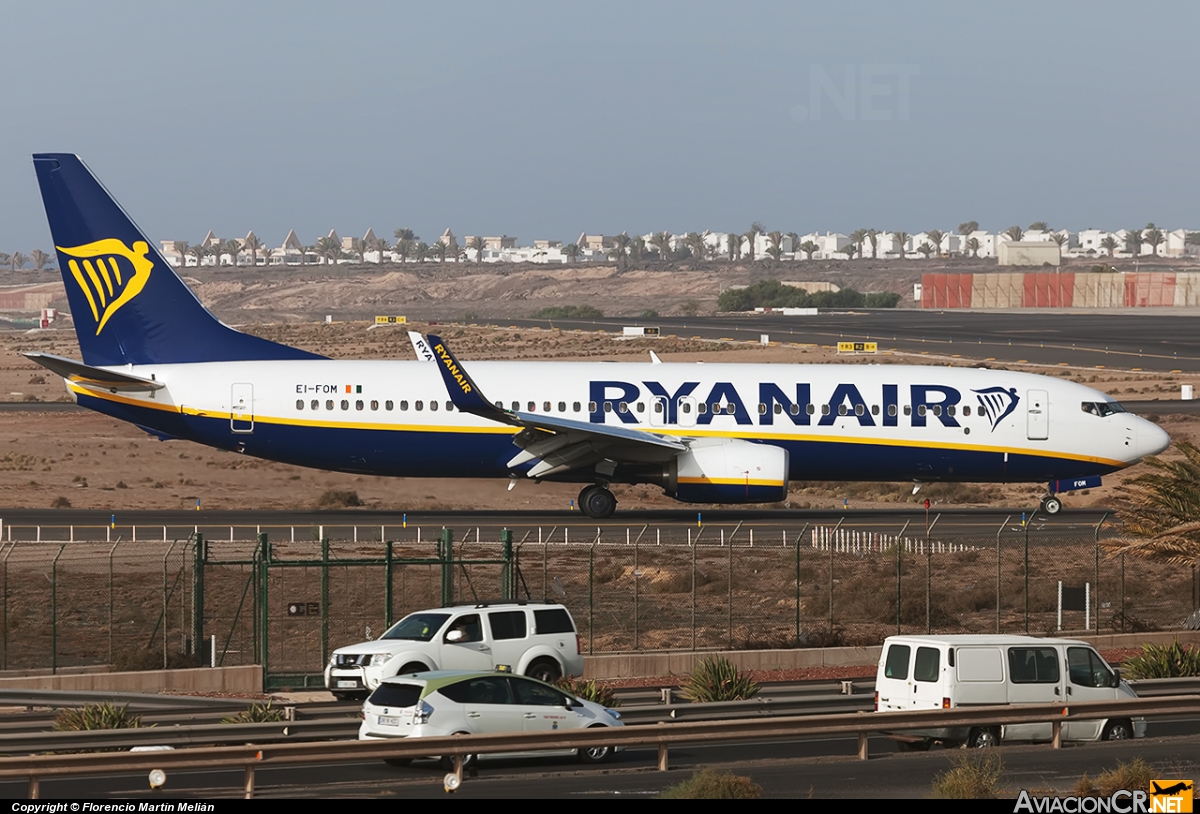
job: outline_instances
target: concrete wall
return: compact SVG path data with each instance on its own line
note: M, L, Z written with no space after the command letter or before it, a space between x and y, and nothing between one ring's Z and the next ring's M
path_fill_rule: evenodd
M261 666L251 665L226 668L202 668L137 672L95 672L51 675L34 673L17 676L9 673L0 678L0 689L19 689L163 693L229 693L252 694L261 693L263 688L263 674Z

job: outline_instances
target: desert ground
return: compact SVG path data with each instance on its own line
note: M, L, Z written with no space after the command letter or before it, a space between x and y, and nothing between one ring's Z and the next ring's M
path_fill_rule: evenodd
M5 506L39 508L68 504L76 508L127 509L191 509L198 498L205 509L305 509L315 507L328 490L353 490L366 508L406 511L459 508L548 510L565 508L578 492L578 485L521 483L510 493L504 480L465 480L432 484L418 479L390 479L312 470L258 460L181 441L162 442L131 426L91 412L29 412L0 412L0 486ZM464 361L483 359L644 360L651 349L666 361L803 363L856 362L969 365L970 360L886 352L872 359L838 357L834 349L814 346L748 344L673 338L622 340L606 334L500 329L441 323L437 327ZM1032 504L1041 493L1038 485L930 484L915 498L908 483L793 483L787 506L795 508L882 507L931 499L935 505ZM410 359L413 353L403 326L375 328L365 320L351 322L242 324L243 330L338 358ZM0 332L0 401L69 401L61 379L21 356L20 352L39 351L79 358L73 330L64 324L47 330ZM1183 376L1108 369L1015 366L1028 371L1073 378L1126 401L1177 397ZM1140 465L1105 479L1104 487L1068 497L1067 506L1119 506L1124 498L1123 481L1145 468ZM653 486L616 488L622 509L681 507ZM1175 439L1200 439L1200 418L1167 414L1156 419ZM423 331L430 325L416 322L407 327Z

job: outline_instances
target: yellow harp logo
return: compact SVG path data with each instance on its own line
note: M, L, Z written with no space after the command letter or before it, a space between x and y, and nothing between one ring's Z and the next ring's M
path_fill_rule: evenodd
M153 262L147 258L149 247L144 241L135 241L130 248L119 240L109 238L71 248L57 247L58 251L69 257L68 267L87 300L97 324L96 335L100 333L111 316L140 293L147 281L153 268Z

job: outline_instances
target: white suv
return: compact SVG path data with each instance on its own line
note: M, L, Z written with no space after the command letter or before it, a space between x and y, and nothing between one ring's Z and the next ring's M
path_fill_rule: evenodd
M325 669L325 686L338 698L364 698L385 679L397 675L436 670L503 670L519 673L552 683L564 675L581 676L584 668L575 625L567 609L559 604L524 602L504 602L432 609L410 614L388 629L379 639L336 649Z

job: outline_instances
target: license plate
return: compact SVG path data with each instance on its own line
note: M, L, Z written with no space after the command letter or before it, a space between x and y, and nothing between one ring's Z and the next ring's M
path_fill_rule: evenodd
M356 688L360 685L356 680L338 680L336 683L337 688L345 688L349 689Z
M380 726L390 726L395 727L399 726L399 717L395 716L378 716L377 721Z

